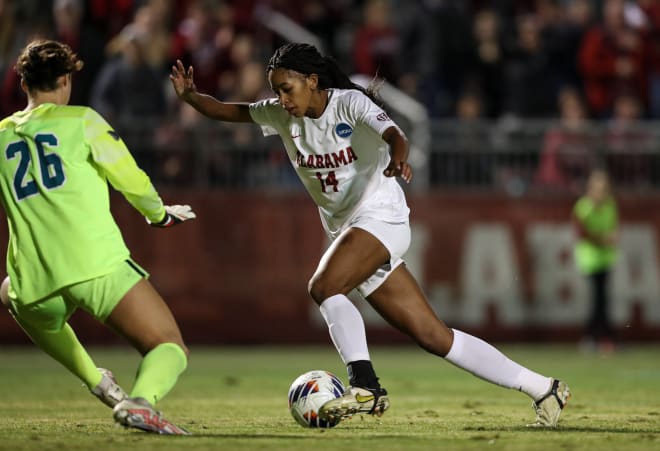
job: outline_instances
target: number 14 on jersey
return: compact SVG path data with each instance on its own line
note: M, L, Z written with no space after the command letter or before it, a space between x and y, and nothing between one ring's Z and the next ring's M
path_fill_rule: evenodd
M337 179L334 171L330 171L325 177L321 172L316 172L316 177L319 181L321 185L322 193L327 193L331 186L334 192L338 192L338 183L339 183Z

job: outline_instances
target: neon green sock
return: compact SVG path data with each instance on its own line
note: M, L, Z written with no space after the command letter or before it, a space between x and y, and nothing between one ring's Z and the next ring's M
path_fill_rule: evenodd
M78 340L75 333L68 323L65 323L63 328L58 332L47 332L39 330L21 322L17 317L16 320L36 345L64 366L70 371L84 382L90 390L98 385L102 378L102 374L98 370L92 359L85 349Z
M132 397L142 397L154 405L166 395L174 386L179 376L187 367L187 356L181 347L174 343L164 343L157 346L145 355L138 369L137 377L133 388L130 395Z

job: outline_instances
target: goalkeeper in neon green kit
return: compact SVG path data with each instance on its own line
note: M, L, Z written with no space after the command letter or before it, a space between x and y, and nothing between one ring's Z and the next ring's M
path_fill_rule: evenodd
M189 206L164 206L147 175L139 169L122 140L99 114L89 107L68 106L71 91L72 73L82 68L82 63L67 45L54 41L42 40L30 43L19 57L15 67L28 98L28 107L0 121L0 195L9 223L9 243L7 255L8 278L3 282L0 297L32 341L82 380L94 395L113 408L113 417L122 425L160 434L189 434L164 418L152 406L169 392L187 365L187 350L176 322L166 304L147 279L148 274L133 261L109 209L108 181L154 226L167 227L196 217ZM97 368L67 322L77 308L83 309L124 337L144 356L129 397L117 384L110 371Z

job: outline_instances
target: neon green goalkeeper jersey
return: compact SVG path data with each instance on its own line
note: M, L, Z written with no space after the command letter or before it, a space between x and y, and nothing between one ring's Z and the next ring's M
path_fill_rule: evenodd
M7 256L7 268L18 302L28 304L39 300L62 287L106 274L118 263L131 255L110 212L108 181L141 213L152 222L159 222L165 215L164 207L148 176L139 168L123 142L107 122L92 108L45 103L30 111L20 111L0 121L0 185L2 201L9 223L9 240Z

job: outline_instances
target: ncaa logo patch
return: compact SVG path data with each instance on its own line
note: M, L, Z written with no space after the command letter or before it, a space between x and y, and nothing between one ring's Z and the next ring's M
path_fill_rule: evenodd
M353 130L348 124L344 123L340 123L335 127L335 131L338 136L343 138L347 138L348 137L352 134Z

